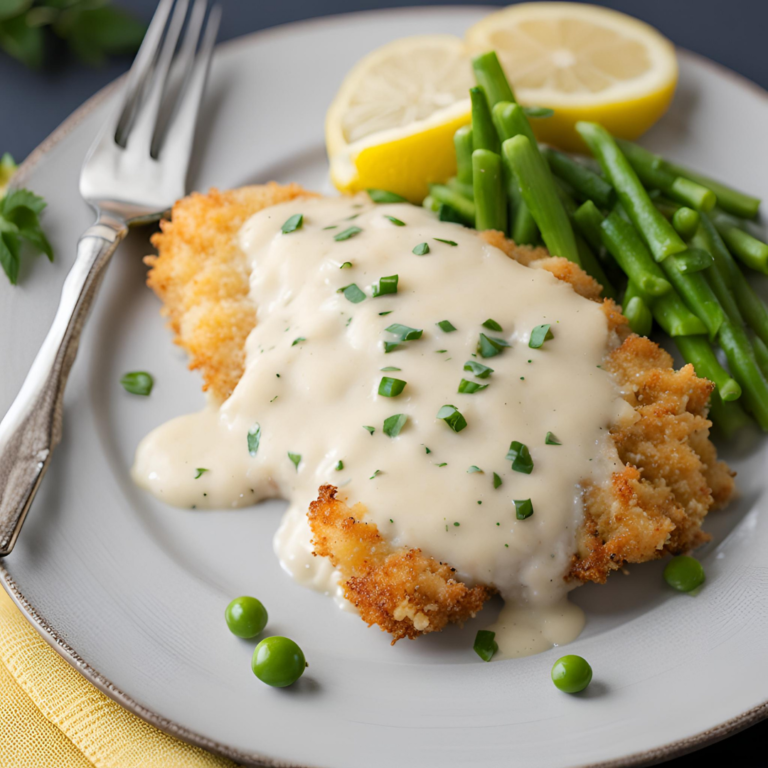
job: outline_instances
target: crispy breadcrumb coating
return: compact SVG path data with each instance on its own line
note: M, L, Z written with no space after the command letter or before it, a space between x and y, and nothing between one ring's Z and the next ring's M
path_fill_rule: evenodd
M709 539L700 526L709 509L726 504L733 492L733 474L718 458L709 437L708 399L714 385L696 376L690 364L675 372L671 357L651 340L632 335L617 305L608 298L601 303L610 330L616 332L621 345L607 355L604 367L611 372L637 416L631 424L616 426L610 431L624 467L613 475L607 485L584 487L585 515L571 569L565 579L604 582L609 574L627 563L637 563L688 550ZM145 258L150 268L148 283L163 301L163 312L175 334L175 342L190 353L190 368L201 370L205 387L221 400L229 396L243 373L245 340L256 323L255 308L249 298L249 278L246 260L235 239L242 224L263 207L310 194L297 185L270 185L188 196L174 206L172 217L152 239L159 255ZM454 579L454 570L414 549L392 547L371 522L364 521L365 509L361 504L350 508L336 498L333 486L322 486L308 513L317 555L327 557L341 572L345 594L369 624L376 624L393 635L393 641L442 629L448 622L460 623L474 616L494 590L487 585L469 587ZM500 232L486 231L478 236L527 267L546 269L585 298L599 302L600 285L575 264L549 254L545 248L516 245Z
M395 548L380 534L375 523L364 520L365 510L361 503L351 509L336 497L337 488L326 484L319 489L318 499L310 504L308 516L312 530L315 555L327 557L340 572L345 597L357 608L361 616L369 625L376 624L392 635L392 644L405 637L412 639L419 635L441 630L449 623L461 624L475 616L494 590L481 585L470 588L454 578L455 569L424 554L420 550L406 547Z

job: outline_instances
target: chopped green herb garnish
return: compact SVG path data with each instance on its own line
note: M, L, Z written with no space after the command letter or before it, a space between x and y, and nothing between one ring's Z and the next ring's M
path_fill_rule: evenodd
M338 228L338 225L331 225L323 228L323 231L328 230L332 230Z
M336 465L335 468L336 471L340 471L344 469L344 464L342 460L339 460Z
M303 224L303 214L298 213L287 219L285 223L282 225L281 230L283 234L288 234L302 228Z
M373 479L382 473L382 471L377 469L378 470L375 470L371 477L368 479Z
M516 518L519 520L523 520L533 515L534 511L531 499L527 499L523 500L514 500L514 502L516 513Z
M353 237L362 232L361 228L356 226L352 226L334 236L334 240L339 242L347 240Z
M382 368L381 367L380 371L385 372L394 372L401 371L402 369L398 367L392 366L387 366Z
M439 354L446 353L447 351L446 349L442 349L440 350L436 350L435 353Z
M498 473L494 472L493 475L493 485L494 489L498 489L502 484L502 480Z
M378 284L374 284L372 287L372 296L375 297L391 294L397 294L399 275L393 275L380 278Z
M353 266L353 264L351 262L347 261L340 265L339 269L352 268Z
M485 662L490 662L493 657L498 650L498 645L495 639L495 632L487 630L479 630L476 635L473 648L476 654Z
M379 189L367 189L366 191L373 202L381 204L392 203L407 202L407 199L395 193Z
M288 456L291 461L294 465L297 471L302 458L303 457L299 454L288 452Z
M378 313L380 317L381 316L385 316L392 313L392 310L387 310L389 311L386 311Z
M400 341L407 341L420 339L424 330L412 328L402 324L396 323L389 326L385 329L386 331L394 334L399 337Z
M198 479L205 473L210 471L209 469L205 468L198 468L197 467L196 472L194 479Z
M467 361L464 365L463 370L473 373L477 378L484 379L489 377L494 371L494 369L474 361Z
M371 435L373 435L375 431L375 428L371 426L364 426L363 428L367 430Z
M482 385L462 378L458 387L458 393L473 394L483 390L489 386L488 384Z
M459 527L460 525L460 523L459 522L455 522L452 524L456 527Z
M388 377L382 377L378 390L379 395L387 397L395 397L402 393L406 385L405 381L396 378Z
M255 456L259 448L261 433L261 428L259 423L255 423L248 431L247 436L247 445L250 456Z
M269 402L271 403L275 401L279 397L277 394L276 396L272 398Z
M390 342L387 341L383 342L384 346L384 352L389 353L399 348L400 344L397 342Z
M529 342L529 348L541 348L545 341L554 338L549 324L544 324L537 326L532 330Z
M483 470L476 466L477 465L473 465L468 468L467 473L483 473Z
M439 410L436 416L436 418L444 420L446 423L453 431L458 433L466 427L467 423L465 418L454 405L444 405Z
M430 250L428 243L422 242L414 247L412 251L415 255L423 256L429 254Z
M455 332L457 329L451 322L447 320L443 320L436 323L439 328L446 333Z
M545 439L545 444L550 445L561 445L561 443L552 432L547 432Z
M450 246L456 246L459 244L454 241L449 240L440 238L433 238L435 241L440 242L446 244Z
M347 300L353 303L359 303L366 299L366 294L354 283L341 288L336 291L339 293L343 293Z
M503 330L500 324L496 321L492 319L489 319L482 323L482 326L494 331L500 332Z
M425 446L425 453L427 454L431 454L432 451L431 450L429 447Z
M440 468L446 466L447 466L447 462L444 462L440 463L435 463L435 467L436 466Z
M534 465L528 447L524 444L518 441L512 441L508 452L505 458L512 462L512 467L513 471L529 474L531 473Z
M385 215L386 220L387 219L393 224L400 227L405 226L405 222L390 215Z
M477 347L477 352L484 358L489 358L500 354L505 347L510 347L509 343L502 339L488 337L481 332Z
M307 340L306 339L305 337L298 337L292 342L291 346L295 346L300 343Z
M149 373L138 371L125 374L120 380L121 384L126 391L134 395L149 396L152 390L154 382L153 378Z
M395 437L399 435L402 429L408 420L408 416L404 414L396 414L385 419L383 423L383 431L390 437Z

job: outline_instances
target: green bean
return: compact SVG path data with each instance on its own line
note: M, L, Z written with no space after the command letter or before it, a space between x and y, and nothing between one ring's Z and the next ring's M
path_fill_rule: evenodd
M680 236L686 241L690 240L695 234L700 222L700 215L696 210L681 205L672 215L672 222L673 226Z
M744 402L763 430L768 432L768 383L758 367L749 339L743 327L726 316L721 326L718 338L721 347L725 353L728 363L733 375L742 386Z
M738 399L742 393L741 387L719 363L709 343L702 336L680 336L675 338L675 342L686 363L692 364L698 376L712 381L716 386L723 400L728 402Z
M580 261L570 220L559 198L552 176L546 163L539 153L535 143L530 141L525 135L518 135L504 141L502 146L505 160L511 168L518 182L523 198L540 231L545 244L552 255L563 257L580 265Z
M525 135L535 147L538 154L539 150L538 145L529 122L522 107L516 103L506 102L499 102L492 108L492 119L498 135L502 143L508 139L518 135Z
M472 165L473 139L473 133L471 125L467 125L459 128L454 135L454 145L457 163L457 178L460 182L471 186L472 182Z
M475 222L475 203L467 199L446 185L435 184L430 187L430 196L439 204L447 205L455 211L459 216L462 222L469 226L474 226Z
M614 211L600 223L600 231L603 244L616 260L622 269L638 288L651 296L660 296L672 289L671 285L660 268L653 260L648 250L631 224L623 219L618 212Z
M671 290L661 296L653 297L645 293L630 280L623 301L628 304L634 296L640 296L646 305L650 307L655 320L667 334L673 337L697 335L704 335L707 331L701 320L689 310L675 290Z
M472 61L472 65L477 83L484 88L490 107L501 101L512 102L516 101L513 91L507 79L495 52L491 51L475 57Z
M728 402L724 402L716 389L711 395L710 404L710 417L717 428L726 438L730 438L738 431L752 424L752 420L744 410L740 403L735 401Z
M690 244L707 251L714 259L713 269L718 279L728 289L732 287L731 266L733 260L726 246L708 215L703 213L700 218L700 225Z
M633 296L629 301L625 301L622 310L623 314L626 318L632 331L641 336L649 336L652 330L653 320L651 311L640 296Z
M611 208L615 200L615 193L610 184L597 174L582 164L562 153L550 148L546 148L541 151L554 174L569 184L581 200L590 200L602 208Z
M451 177L446 183L447 186L456 192L469 200L474 200L474 192L473 185L464 183L459 180L458 177Z
M712 220L717 230L731 253L745 265L764 274L768 274L768 245L740 228L731 218L724 214L712 215Z
M761 201L760 199L740 192L728 186L682 166L665 161L661 164L668 171L681 177L686 178L710 189L716 196L719 207L726 212L741 218L754 218L757 214Z
M473 149L486 149L498 153L500 149L499 137L494 126L488 101L484 89L480 86L475 86L470 89Z
M604 218L592 200L587 200L573 213L573 218L577 228L593 248L599 248L603 247L601 229L601 225Z
M709 252L699 248L689 248L688 250L668 258L668 260L672 260L680 271L684 273L693 273L700 272L711 267L714 263L714 259Z
M480 231L489 229L506 232L507 226L507 200L504 188L501 157L497 154L485 149L476 149L472 155L475 205L475 228Z
M758 366L764 377L768 378L768 346L758 337L752 337L752 343L753 349Z
M671 225L656 208L632 167L608 132L601 125L581 121L576 124L576 129L595 155L609 181L613 186L622 205L635 227L642 236L652 253L656 261L662 261L669 256L684 251L687 246Z
M533 216L520 193L519 203L512 213L510 232L511 240L512 238L516 244L535 245L538 241L539 230Z
M705 277L699 272L682 272L675 257L671 257L662 262L662 268L666 276L678 292L688 307L706 326L710 340L715 338L724 319L724 312L716 296Z

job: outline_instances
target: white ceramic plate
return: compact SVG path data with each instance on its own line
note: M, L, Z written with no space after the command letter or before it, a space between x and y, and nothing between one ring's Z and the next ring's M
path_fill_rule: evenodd
M739 471L740 499L707 522L715 540L701 551L709 580L695 599L665 590L659 562L635 568L604 587L584 586L574 597L590 617L583 636L567 649L591 660L596 678L584 696L561 695L548 680L557 652L483 665L470 650L476 625L392 647L386 635L337 609L333 601L295 585L279 568L270 543L284 505L275 502L236 512L191 512L165 507L134 487L128 473L137 441L159 422L202 406L201 387L158 316L158 302L143 284L145 270L140 259L148 248L146 232L134 232L114 259L92 316L67 390L64 437L15 550L0 571L4 584L44 637L100 689L165 730L245 762L336 768L495 766L531 768L654 761L713 741L768 714L765 650L768 639L768 523L765 440L748 439L723 451ZM276 178L328 190L323 139L323 113L347 69L369 50L401 35L441 32L460 34L485 12L476 8L435 8L356 14L277 28L220 47L214 61L191 179L192 188L229 187ZM0 280L0 412L6 411L52 319L78 235L92 219L77 193L78 166L115 97L111 89L86 105L24 164L21 181L49 200L45 223L57 252L56 263L27 263L18 289ZM646 140L651 147L768 198L768 156L764 150L768 98L752 85L690 54L681 54L681 84L673 108ZM291 635L302 645L311 666L299 685L284 691L261 686L248 669L253 643L234 639L223 622L223 607L238 594L259 594L269 607L272 631ZM155 373L156 387L149 399L131 397L117 384L122 373L139 368Z

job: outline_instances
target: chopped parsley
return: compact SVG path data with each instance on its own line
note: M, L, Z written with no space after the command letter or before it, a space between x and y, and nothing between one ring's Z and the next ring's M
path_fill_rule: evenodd
M153 378L149 373L140 371L126 373L119 381L126 391L132 394L142 396L149 396L152 390L154 382Z
M249 453L251 456L255 456L259 448L261 433L261 428L259 423L255 423L248 431L247 436L247 444Z
M372 296L376 297L384 295L393 294L397 294L399 275L393 275L391 276L381 277L378 283L372 286Z
M386 220L387 219L393 224L400 227L405 226L405 222L393 216L389 215L385 215Z
M196 472L194 479L198 479L205 473L210 471L209 469L205 468L198 468L197 467Z
M281 230L283 234L288 234L296 231L302 228L303 224L303 214L299 213L294 215L287 219L285 223L282 225Z
M367 189L366 191L373 202L380 204L392 203L407 202L406 198L403 197L398 194L388 191L380 189Z
M367 430L371 435L373 435L375 431L375 428L371 426L364 426L363 428Z
M336 465L335 468L336 471L340 471L344 469L344 464L342 460L339 460Z
M532 348L537 349L542 347L545 341L553 339L554 337L549 324L544 324L537 326L532 330L529 342L529 347Z
M426 255L431 251L427 242L422 242L414 247L412 251L415 255L421 256Z
M402 429L405 425L408 419L407 414L396 414L384 420L383 425L383 430L386 435L393 438L399 435Z
M547 432L545 439L545 444L550 445L561 445L561 443L552 432Z
M399 323L389 325L385 330L399 337L400 341L407 341L420 339L423 333L423 330L410 327Z
M380 371L385 372L395 372L400 371L403 369L393 366L388 366L381 368Z
M392 313L392 310L387 310L389 311L386 311L378 313L380 317L381 316L385 316Z
M498 645L495 639L495 632L488 630L478 630L474 643L473 649L478 656L485 662L490 662L493 657L498 650Z
M494 331L499 332L503 330L500 324L496 321L492 319L489 319L482 323L482 326Z
M508 342L502 339L489 337L482 333L480 333L477 348L477 352L484 358L489 358L501 354L504 348L511 346Z
M401 394L406 386L406 382L397 378L387 377L382 377L378 389L378 394L385 397L395 397Z
M377 469L378 470L375 470L371 477L368 479L373 479L379 475L382 474L382 471Z
M431 454L432 451L431 450L429 447L425 446L425 453L427 454Z
M455 432L460 432L467 426L467 422L465 418L454 405L447 404L441 407L437 413L436 418L444 420L449 427Z
M297 471L302 458L301 454L299 454L288 452L288 456L291 461L294 465Z
M440 242L446 244L450 246L456 246L459 244L454 241L449 240L440 238L433 238L435 241Z
M455 332L457 329L451 322L447 320L443 320L436 323L439 328L446 333Z
M347 261L340 265L339 269L352 268L353 266L353 264L351 262Z
M483 470L476 466L477 465L473 465L468 468L467 473L483 473Z
M516 518L519 520L523 520L533 515L534 511L531 499L527 499L523 500L514 500L514 502L516 513Z
M473 373L477 378L484 379L489 377L494 371L494 369L474 361L467 361L464 365L463 370Z
M473 394L483 390L489 386L488 384L482 385L462 378L459 384L458 389L458 393Z
M498 489L502 484L502 480L498 473L494 472L493 475L493 485L494 489Z
M307 340L306 339L305 337L298 337L292 342L291 346L295 346L300 343Z
M534 464L527 446L519 441L512 441L508 452L505 458L512 462L512 470L518 472L526 474L531 474Z
M343 293L346 299L352 303L359 303L366 299L366 295L354 282L337 290L338 293Z
M359 234L363 230L359 227L355 226L352 226L334 236L334 240L338 242L344 241L349 239Z

